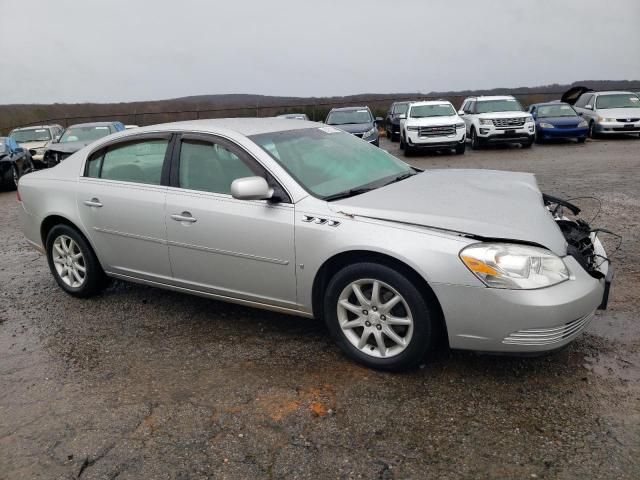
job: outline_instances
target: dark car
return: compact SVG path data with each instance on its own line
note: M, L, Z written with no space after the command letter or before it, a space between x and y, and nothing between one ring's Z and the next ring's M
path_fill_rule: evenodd
M588 123L567 103L561 102L550 102L546 103L531 104L528 110L534 118L536 125L536 140L539 142L555 139L575 139L580 143L584 143L588 135L589 129Z
M33 163L29 151L21 146L11 137L0 137L0 187L11 190L16 188L20 177L33 169Z
M399 140L400 136L400 116L406 114L408 107L411 102L407 101L402 102L396 102L392 103L385 119L385 128L388 139L393 142Z
M125 130L125 126L120 122L93 122L73 125L65 129L60 138L51 142L47 147L44 153L43 161L48 168L56 165L66 158L82 148L97 140L110 134Z
M374 117L370 110L366 105L361 107L353 107L335 108L330 111L324 123L335 126L364 140L376 146L379 146L378 124L384 120L380 117Z

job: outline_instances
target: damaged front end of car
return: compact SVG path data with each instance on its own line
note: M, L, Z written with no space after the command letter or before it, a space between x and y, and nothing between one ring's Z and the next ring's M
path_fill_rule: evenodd
M620 247L621 238L618 234L602 228L594 228L586 221L578 216L582 210L570 201L543 193L543 198L546 208L550 211L564 236L567 242L567 254L572 256L593 278L604 281L604 294L599 309L606 309L614 273L609 256L607 256L599 238L598 234L609 235L620 241L615 251ZM591 221L596 219L597 215Z

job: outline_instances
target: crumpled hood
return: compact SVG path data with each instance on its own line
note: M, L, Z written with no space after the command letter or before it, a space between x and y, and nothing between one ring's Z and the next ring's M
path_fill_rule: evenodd
M355 134L356 133L364 133L369 130L373 127L373 123L364 123L360 124L351 124L331 125L337 128L341 129L349 133Z
M77 151L93 142L94 141L85 141L87 142L80 141L75 142L55 143L49 144L47 150L64 153L74 153Z
M611 108L609 109L597 109L597 114L602 117L606 118L627 119L635 119L640 118L640 108Z
M49 143L49 139L44 141L36 141L22 142L18 142L20 146L28 150L31 149L35 149L45 147Z
M561 256L566 255L566 241L558 226L544 205L534 174L485 170L473 170L447 169L443 170L430 170L384 187L349 198L329 203L331 210L352 215L438 228L490 238L525 241L543 246Z

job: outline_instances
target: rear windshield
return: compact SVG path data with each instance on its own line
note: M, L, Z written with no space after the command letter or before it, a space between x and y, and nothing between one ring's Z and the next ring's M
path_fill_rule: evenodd
M435 104L433 105L423 105L413 106L410 111L410 117L413 118L438 117L445 116L453 116L456 112L450 104Z
M640 108L640 99L637 95L631 94L611 94L609 95L601 95L597 97L596 104L596 108L600 109L619 108Z
M505 112L514 111L523 111L522 107L518 101L514 99L505 99L503 100L478 100L476 103L476 107L477 113Z
M393 111L394 114L406 114L408 108L408 104L399 104L394 106Z
M538 118L561 117L573 117L577 115L571 106L559 104L560 105L543 105L538 107L538 112L537 114Z

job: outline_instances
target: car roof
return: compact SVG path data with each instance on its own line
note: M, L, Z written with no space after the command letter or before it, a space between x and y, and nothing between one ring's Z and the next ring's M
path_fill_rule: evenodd
M354 106L352 107L346 107L332 108L331 111L345 111L360 110L367 109L370 107L366 106Z
M596 92L590 92L588 93L593 93L598 96L600 95L607 94L630 94L637 95L633 92L629 91L598 91Z
M555 105L571 105L566 102L565 102L554 100L555 101L541 102L532 104L529 106L536 106Z
M427 101L422 101L410 102L411 106L432 105L436 105L447 104L452 105L450 104L452 103L447 100L425 100Z
M80 123L71 125L66 128L81 127L92 127L105 126L109 126L120 123L121 122L115 121L111 121L107 122L96 122Z
M325 124L304 120L279 118L275 117L255 118L228 118L195 120L167 123L142 127L132 130L126 131L137 134L153 131L193 131L209 133L215 133L234 132L241 135L246 136L256 135L266 133L322 127Z
M515 99L515 97L511 95L500 95L498 96L482 96L468 97L468 99L474 99L478 101L499 100L508 100Z
M25 130L38 129L54 127L61 126L57 124L48 124L46 125L33 125L31 126L14 128L12 131L21 131Z

